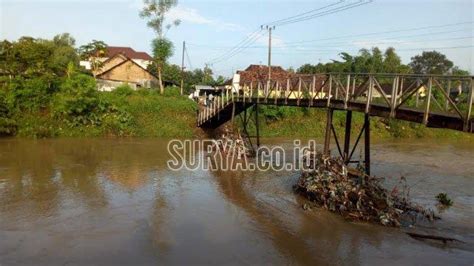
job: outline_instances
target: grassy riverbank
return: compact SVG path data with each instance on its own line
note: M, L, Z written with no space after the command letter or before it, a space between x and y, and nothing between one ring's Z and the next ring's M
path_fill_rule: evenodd
M5 135L12 135L20 137L45 138L54 137L102 137L113 136L126 137L130 136L139 137L193 137L195 133L195 122L196 104L188 99L176 95L176 90L169 90L164 96L155 91L149 90L130 91L126 88L121 91L111 92L98 92L96 96L101 110L95 111L80 117L70 117L62 113L58 115L57 106L53 106L21 112L15 112L9 117L11 134L5 134L5 128L2 129Z
M61 137L105 137L109 136L128 137L196 137L200 131L196 128L195 123L197 104L185 97L180 96L176 88L167 88L164 95L160 95L156 90L142 89L135 91L125 85L118 88L112 92L98 92L93 78L82 74L76 74L62 81L52 90L47 90L43 80L13 80L0 92L0 135L38 138ZM294 137L323 138L327 114L324 109L317 109L288 107L260 106L261 137ZM430 138L459 139L474 141L472 135L452 130L430 129L419 124L373 117L371 125L371 133L374 140L396 138ZM335 111L333 124L338 134L343 134L345 123L345 112ZM354 112L353 118L354 138L363 123L363 114ZM250 128L250 134L254 134L254 129Z
M261 127L261 135L265 137L309 137L320 138L324 137L326 122L326 109L320 109L283 107L268 107L262 107L263 118L265 122ZM374 139L432 138L453 139L460 139L474 141L473 135L453 130L428 128L421 124L414 123L403 121L386 119L375 117L371 117L371 134ZM333 124L337 133L343 135L345 126L345 112L341 111L335 111L333 117ZM353 112L352 124L353 128L353 135L358 133L364 122L364 118L363 113Z

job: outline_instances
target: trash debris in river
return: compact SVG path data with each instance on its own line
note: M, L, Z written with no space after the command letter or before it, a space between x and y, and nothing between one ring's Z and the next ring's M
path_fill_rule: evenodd
M437 218L432 210L429 210L408 201L408 191L405 178L401 178L400 183L405 185L400 193L398 186L390 192L380 185L381 178L369 176L358 170L347 167L340 158L334 158L324 155L320 152L310 151L306 151L303 160L310 167L303 172L298 182L294 187L296 191L304 195L322 207L331 211L337 213L350 220L364 221L381 224L387 226L407 226L412 224L421 217L425 217L431 221Z
M242 137L239 131L228 127L224 127L218 131L215 137L216 137L215 148L220 150L224 154L228 155L237 156L240 160L244 156L248 157L254 155L253 150L250 143L248 142L247 138Z

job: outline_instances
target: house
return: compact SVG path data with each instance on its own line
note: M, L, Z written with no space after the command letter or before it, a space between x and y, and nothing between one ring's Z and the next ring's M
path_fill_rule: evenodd
M226 81L225 86L231 86L234 92L239 92L245 95L250 95L250 89L249 84L254 83L254 90L258 86L257 82L260 82L261 88L259 92L259 96L263 96L264 91L267 85L265 81L268 80L269 67L265 65L256 65L252 64L243 71L237 71L232 80ZM309 84L313 82L313 76L293 73L285 70L279 66L271 66L271 81L278 84L280 91L274 91L268 92L268 97L283 97L283 94L289 94L284 97L291 99L301 98L303 93L296 91L300 78L305 84ZM325 86L322 91L309 93L315 98L324 98L327 93L327 89ZM315 82L319 84L323 83L326 79L323 77L317 76ZM291 94L286 91L288 82L290 80L290 86ZM271 86L275 88L275 83Z
M110 91L123 84L127 84L134 89L141 88L149 88L158 86L158 79L151 73L141 65L124 54L119 53L104 61L102 67L98 70L93 72L97 81L98 89L102 91Z
M131 59L145 69L152 63L153 59L150 55L145 52L138 52L133 49L129 47L107 46L105 53L103 57L97 58L99 61L103 62L113 57L118 54L122 54ZM80 65L85 67L86 69L91 70L91 61L85 60L80 62Z
M103 57L94 58L102 63L100 68L92 70L91 67L91 60L87 61L81 61L80 64L86 68L92 71L97 81L98 89L102 91L110 91L123 84L127 84L135 89L142 87L146 88L157 87L158 85L158 79L146 69L152 62L152 57L144 52L138 52L129 47L108 46Z

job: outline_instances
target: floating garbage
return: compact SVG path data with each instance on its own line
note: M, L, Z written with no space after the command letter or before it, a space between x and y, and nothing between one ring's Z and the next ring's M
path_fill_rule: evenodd
M227 155L237 156L240 159L245 156L248 157L254 156L253 149L247 138L243 137L239 131L228 127L224 127L216 132L215 140L216 140L214 147L224 154Z
M363 221L380 224L386 226L391 226L398 227L402 225L412 224L421 217L423 217L431 221L436 218L432 210L428 210L409 201L408 196L400 192L397 187L390 192L381 185L382 178L372 177L359 170L347 167L340 158L332 158L320 152L311 151L307 151L303 159L305 164L309 166L302 174L297 184L294 186L295 190L308 198L319 206L323 208L342 215L344 218L355 221ZM401 182L407 181L402 178Z

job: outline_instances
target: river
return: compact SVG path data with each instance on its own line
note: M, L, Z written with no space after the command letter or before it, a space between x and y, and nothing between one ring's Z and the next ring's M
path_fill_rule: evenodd
M464 241L457 245L431 243L411 238L400 229L345 221L338 216L319 209L305 210L301 207L305 200L293 193L292 186L298 179L298 172L216 172L200 170L175 172L168 170L166 162L169 158L166 148L168 140L146 139L48 139L44 140L0 139L0 265L28 264L33 265L136 264L269 264L332 265L336 264L433 265L471 265L474 261L474 160L474 144L468 143L429 141L392 141L376 143L372 146L372 174L386 177L386 187L393 187L401 175L406 176L411 187L410 193L414 201L436 209L434 195L446 191L454 202L454 206L441 212L442 220L425 228ZM262 141L269 144L281 143L289 149L292 141L272 139Z

